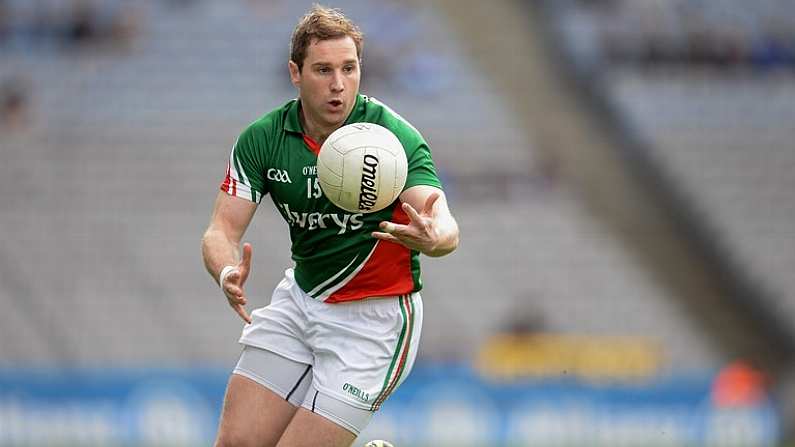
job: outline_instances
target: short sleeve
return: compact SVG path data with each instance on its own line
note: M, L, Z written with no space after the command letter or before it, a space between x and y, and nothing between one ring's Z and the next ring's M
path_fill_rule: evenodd
M387 128L395 134L403 146L406 153L408 165L406 182L404 190L414 186L423 185L442 188L431 153L429 146L418 130L402 117L391 109L373 98L371 102L376 105L379 112L375 122Z
M263 196L268 193L264 176L265 142L263 137L258 135L258 130L252 125L239 136L232 150L227 164L226 175L220 189L230 195L246 199L255 203L259 203Z
M404 189L420 185L425 185L432 186L442 189L441 182L438 177L435 166L430 151L426 143L422 142L416 149L408 154L408 168L406 184Z

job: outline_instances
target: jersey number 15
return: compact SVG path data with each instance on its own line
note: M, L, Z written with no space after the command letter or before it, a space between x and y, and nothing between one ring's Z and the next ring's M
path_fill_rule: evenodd
M319 184L318 180L315 176L314 178L306 178L307 184L307 198L311 199L312 198L320 198L322 195L322 191Z

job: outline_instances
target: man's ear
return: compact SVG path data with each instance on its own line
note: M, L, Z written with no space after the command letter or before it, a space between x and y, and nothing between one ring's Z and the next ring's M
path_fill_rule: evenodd
M292 84L297 88L301 88L300 87L301 74L298 65L294 61L290 60L288 63L288 67Z

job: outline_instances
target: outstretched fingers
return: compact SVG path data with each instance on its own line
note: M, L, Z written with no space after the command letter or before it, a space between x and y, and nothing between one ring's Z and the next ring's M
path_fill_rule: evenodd
M251 323L251 319L244 306L248 303L242 285L243 272L239 269L231 272L227 275L224 281L223 288L224 293L227 298L229 304L233 309L242 319L248 323Z
M421 212L416 211L413 206L406 202L402 203L402 208L407 214L412 223L418 223L422 222L423 217L429 217L433 215L433 209L436 202L440 197L440 193L433 193L429 195L424 204Z
M409 218L411 222L415 222L420 221L421 217L417 211L408 203L405 201L402 205L403 210L405 211Z
M436 202L440 198L440 194L437 192L433 192L435 193L430 194L426 200L422 213L427 216L433 214L433 208Z
M246 305L247 301L245 294L242 288L234 284L227 283L224 287L225 294L231 303L237 303Z
M251 319L244 307L247 303L247 301L243 289L233 284L227 284L224 289L229 303L233 309L242 319L248 323L251 323Z
M246 323L250 324L252 321L250 316L247 312L242 304L233 304L232 307L233 309Z
M389 233L385 232L372 232L371 235L375 238L381 240L393 242L397 243L402 244L402 241L396 237Z

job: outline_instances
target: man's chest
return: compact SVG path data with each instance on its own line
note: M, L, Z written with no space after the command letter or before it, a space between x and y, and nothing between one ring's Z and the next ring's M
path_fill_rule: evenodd
M294 144L285 147L273 154L263 174L269 191L275 201L289 205L294 208L307 209L315 209L328 203L321 191L317 178L317 156L307 148L300 145Z

